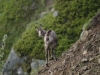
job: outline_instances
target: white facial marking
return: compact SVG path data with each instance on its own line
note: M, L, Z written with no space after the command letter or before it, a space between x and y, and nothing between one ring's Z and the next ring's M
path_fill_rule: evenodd
M39 31L39 37L41 37L41 31Z
M39 33L39 37L43 37L44 36L40 33L43 31L39 30L38 33Z

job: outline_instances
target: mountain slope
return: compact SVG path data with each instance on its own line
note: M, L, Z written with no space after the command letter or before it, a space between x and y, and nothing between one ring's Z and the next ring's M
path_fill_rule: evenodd
M88 0L90 1L84 0L85 1L75 0L70 1L68 0L55 0L54 3L54 8L52 5L53 2L48 0L47 0L46 5L47 6L48 6L50 2L51 5L52 7L49 7L48 10L46 10L42 11L40 15L44 13L45 15L40 18L36 21L34 21L32 20L28 26L27 30L23 33L21 38L18 40L17 41L14 45L15 51L21 55L22 56L26 55L32 57L36 58L37 59L45 59L43 39L41 37L41 39L39 38L37 33L34 27L37 26L39 26L39 24L42 24L43 29L48 30L52 29L53 30L55 31L57 35L59 40L58 43L59 44L57 48L56 49L56 55L59 57L61 54L63 52L69 48L71 46L77 41L82 30L82 27L84 23L88 21L88 19L89 19L95 15L95 14L98 10L100 6L100 0L94 1L96 0ZM54 17L53 16L55 12L58 12L58 16ZM53 9L53 11L50 10Z
M53 60L49 62L49 67L47 67L43 66L39 72L38 75L100 75L100 66L99 68L100 64L100 13L96 15L88 25L82 33L80 38L72 47L71 46L69 50L62 54L62 56L56 61Z

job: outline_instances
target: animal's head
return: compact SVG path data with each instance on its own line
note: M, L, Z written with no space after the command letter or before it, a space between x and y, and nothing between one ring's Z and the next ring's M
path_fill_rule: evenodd
M39 26L41 27L35 27L36 31L37 30L39 37L43 37L44 36L44 32L41 25Z

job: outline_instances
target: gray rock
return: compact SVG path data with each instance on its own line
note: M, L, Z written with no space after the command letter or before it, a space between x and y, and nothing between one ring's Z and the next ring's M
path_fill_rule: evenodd
M41 18L47 14L49 13L47 12L42 12L40 15Z
M51 12L54 12L56 10L53 8L52 7Z
M88 61L88 59L84 58L80 61L83 63L89 62Z
M32 69L36 68L37 69L39 67L38 64L39 63L33 62L31 63L31 67Z
M84 72L85 73L81 75L90 75L91 70L88 70Z
M100 59L98 59L98 63L100 64Z
M83 66L81 69L81 71L85 71L89 69L88 68L87 66Z
M64 75L64 72L62 72L58 75Z
M36 69L40 66L44 65L45 63L45 61L44 60L32 59L31 67L32 69Z
M100 52L100 46L99 48L99 54Z
M65 64L66 63L66 59L65 58L62 62L62 64Z
M92 56L89 60L90 62L94 60L96 58L92 58Z
M49 70L48 73L49 75L53 75L53 71Z
M45 64L45 61L43 60L37 60L39 64L39 66L41 66Z
M14 50L14 48L12 48L7 60L5 64L4 65L3 70L2 68L2 73L4 73L4 75L7 75L5 74L10 75L11 75L11 71L13 71L19 75L20 75L21 72L21 75L25 75L21 67L15 65L20 64L21 64L25 61L27 61L27 57L25 56L21 58L18 57ZM37 67L41 66L45 64L45 62L46 61L42 60L33 59L31 64L30 65L32 69L35 68L39 68ZM19 68L18 69L18 67L19 67Z
M34 59L34 62L33 60L32 58L31 69L37 69L39 67L38 62L38 61Z
M53 16L53 17L57 17L58 15L58 11L54 11Z
M82 41L85 41L88 35L88 31L85 30L84 32L83 30L80 36L80 40Z
M17 74L20 75L24 75L24 73L22 67L19 67L17 70Z
M12 48L7 60L5 64L4 65L2 72L8 75L12 74L11 73L10 70L15 70L16 69L16 65L18 62L19 64L21 60L20 59L14 51L14 48Z
M87 54L87 50L84 50L83 53L83 55L86 55Z
M76 69L77 65L73 65L75 66L72 66L71 70L72 68L72 70Z

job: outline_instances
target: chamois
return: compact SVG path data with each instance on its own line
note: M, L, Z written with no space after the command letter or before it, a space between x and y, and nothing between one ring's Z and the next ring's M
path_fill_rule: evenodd
M57 45L57 41L58 41L56 33L52 30L47 30L47 31L42 29L41 24L40 27L35 27L39 35L39 37L44 37L44 41L45 45L44 44L45 52L46 62L46 66L48 66L48 62L50 59L50 52L51 54L51 59L55 58L53 59L57 60L55 53L55 50L54 50ZM50 48L51 48L51 49L50 50Z

